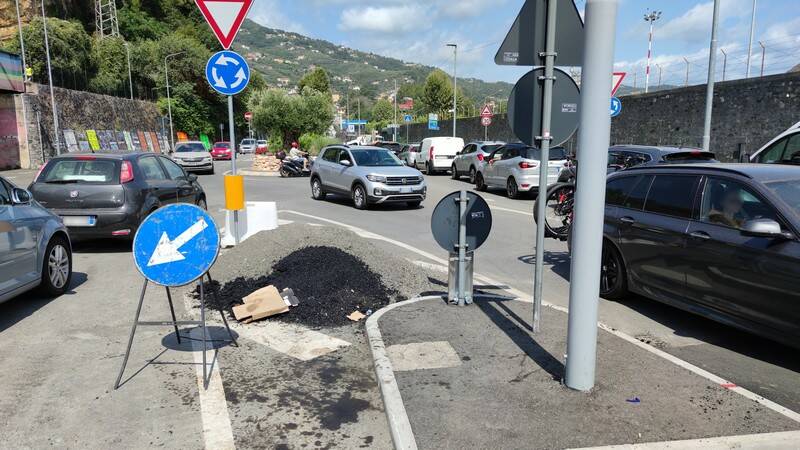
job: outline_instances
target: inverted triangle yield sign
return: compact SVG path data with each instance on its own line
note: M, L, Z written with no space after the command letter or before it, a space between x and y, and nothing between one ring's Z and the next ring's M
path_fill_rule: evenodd
M224 49L230 48L254 0L195 0L196 4Z

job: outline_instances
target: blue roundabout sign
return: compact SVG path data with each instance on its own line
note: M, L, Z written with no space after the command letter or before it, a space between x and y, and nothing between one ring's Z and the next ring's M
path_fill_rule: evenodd
M249 66L242 56L235 52L225 50L212 55L207 64L206 69L206 76L211 87L221 94L230 96L235 95L241 92L247 87L251 75Z

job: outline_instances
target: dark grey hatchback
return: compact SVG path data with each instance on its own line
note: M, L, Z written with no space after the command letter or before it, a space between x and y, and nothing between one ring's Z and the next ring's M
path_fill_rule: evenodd
M764 165L693 164L687 165L634 168L610 176L607 185L601 290L601 296L612 299L621 298L629 291L800 348L800 172L800 167Z
M153 153L134 153L130 154L70 154L57 157L51 160L42 168L29 189L36 200L57 215L61 216L73 239L114 238L131 239L145 217L163 205L179 202L192 203L206 209L206 196L195 175L187 175L183 169L170 159Z

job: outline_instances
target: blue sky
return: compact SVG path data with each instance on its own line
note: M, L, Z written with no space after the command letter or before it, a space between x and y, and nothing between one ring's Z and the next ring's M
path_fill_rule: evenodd
M525 0L292 0L256 0L249 17L266 26L289 30L362 50L436 66L452 71L452 52L443 45L448 42L457 42L460 46L459 76L480 78L486 80L516 81L527 69L496 66L493 62L494 55ZM655 25L654 64L660 64L663 83L683 84L687 65L682 58L689 58L690 81L701 79L706 71L711 24L712 0L621 0L617 31L616 61L618 69L630 73L625 83L643 85L648 29L643 17L648 8L663 11L662 17ZM759 0L756 17L756 40L763 40L767 48L766 66L769 73L784 72L800 61L800 0ZM727 79L744 77L753 0L722 0L719 46L728 53ZM754 42L753 70L760 70L761 48ZM657 83L658 68L654 65L651 83ZM585 0L575 0L579 9L583 11Z

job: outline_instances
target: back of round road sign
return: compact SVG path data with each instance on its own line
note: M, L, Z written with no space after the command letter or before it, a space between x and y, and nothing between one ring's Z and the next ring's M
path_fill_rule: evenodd
M159 209L148 216L137 229L133 245L133 254L136 267L147 280L161 286L172 287L184 286L202 277L213 265L219 253L220 239L216 224L208 213L195 205L187 204L173 204Z
M431 221L431 227L434 238L441 247L449 252L456 252L459 241L459 225L460 221L458 200L461 193L457 191L443 198L436 207L433 213ZM481 246L487 239L492 227L492 215L488 204L482 197L472 192L467 192L468 200L466 212L467 251L472 252Z

